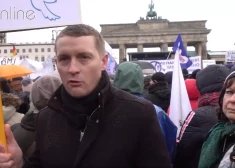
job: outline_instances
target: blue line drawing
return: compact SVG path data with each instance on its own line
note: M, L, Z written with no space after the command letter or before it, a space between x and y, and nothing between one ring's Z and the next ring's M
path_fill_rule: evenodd
M56 21L56 20L61 18L61 17L57 15L50 10L47 5L50 4L58 3L57 2L57 0L30 0L31 2L32 7L38 11L40 11L44 17L44 18L49 20L52 21Z
M160 62L156 61L152 61L150 62L155 68L157 73L158 72L163 72L161 71L165 72L165 70L162 66Z

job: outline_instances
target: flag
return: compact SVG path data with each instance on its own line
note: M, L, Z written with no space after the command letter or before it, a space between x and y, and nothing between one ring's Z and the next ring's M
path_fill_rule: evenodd
M186 69L192 65L193 64L188 55L187 56L187 52L184 46L182 38L180 34L179 34L175 42L173 48L173 50L175 53L178 48L179 50L179 54L180 64L182 69Z
M111 74L114 75L116 71L118 65L116 61L113 57L112 47L105 41L105 48L106 52L108 55L108 64L106 68L106 71L109 73L107 74Z
M13 57L17 55L17 51L15 45L13 43L12 56Z
M183 76L182 71L180 67L180 60L181 52L179 47L176 51L175 55L173 72L172 83L171 96L170 105L170 109L169 116L172 121L177 127L178 128L177 132L177 136L179 135L180 129L183 124L183 123L190 111L192 111L191 106L186 88L185 83Z
M115 59L107 52L108 54L108 64L106 68L107 73L110 74L114 75L116 71L118 65Z

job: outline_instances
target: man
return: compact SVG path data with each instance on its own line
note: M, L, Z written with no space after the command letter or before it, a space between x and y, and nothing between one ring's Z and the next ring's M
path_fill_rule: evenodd
M55 48L57 64L57 68L63 84L54 94L48 103L48 107L40 111L36 127L36 150L29 160L25 162L25 167L35 168L39 167L48 168L72 167L76 168L89 167L105 168L112 167L116 168L139 167L159 167L170 168L170 162L164 141L154 108L152 104L115 88L110 84L108 75L105 70L107 65L108 57L105 52L104 41L102 37L96 30L89 26L80 24L82 25L69 26L62 31L58 36L55 43ZM6 126L7 141L9 154L0 154L0 167L10 167L13 165L19 168L23 166L22 154L11 133L8 126ZM0 151L4 153L4 148L0 146Z

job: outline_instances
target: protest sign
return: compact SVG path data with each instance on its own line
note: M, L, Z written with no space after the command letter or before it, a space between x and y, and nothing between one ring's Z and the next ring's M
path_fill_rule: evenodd
M4 58L0 58L0 65L19 65L21 62L19 58L17 57L2 57Z
M161 72L165 73L171 71L173 71L174 60L172 59L170 60L142 60L145 61L149 62L155 67L156 71L157 72ZM195 70L197 69L201 69L201 56L193 56L195 57L190 57L190 60L194 63L186 70L188 70L190 74Z
M227 51L227 52L225 56L225 61L228 62L235 62L235 51Z
M207 66L216 64L216 61L214 60L202 60L203 68L206 68Z

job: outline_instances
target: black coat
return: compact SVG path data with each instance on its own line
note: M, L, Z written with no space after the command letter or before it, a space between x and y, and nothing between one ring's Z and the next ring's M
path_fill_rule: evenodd
M22 151L25 157L27 157L31 155L32 154L35 147L34 143L35 141L35 124L37 116L37 113L34 113L33 111L29 111L31 112L26 113L26 115L22 118L21 123L18 123L12 126L11 128L15 139Z
M150 101L154 104L160 107L161 107L166 113L169 107L170 103L171 92L168 86L167 82L159 82L155 84L150 86L148 90L149 90L149 94L145 96L146 99Z
M204 142L205 141L209 131L218 121L217 114L217 107L215 106L207 105L209 106L205 106L201 107L194 111L190 112L185 121L184 120L184 124L181 129L180 136L182 135L181 139L177 145L177 149L175 161L175 168L198 168L199 158L200 160L201 149Z
M36 128L36 139L37 149L33 155L25 165L24 167L37 168L72 168L84 168L132 168L136 167L147 168L159 167L164 168L171 168L170 161L164 140L154 107L150 102L146 101L115 88L108 83L100 93L99 101L100 107L90 117L83 137L81 141L81 131L73 126L67 116L70 112L63 110L63 103L61 99L60 88L56 91L49 103L48 107L40 112Z

